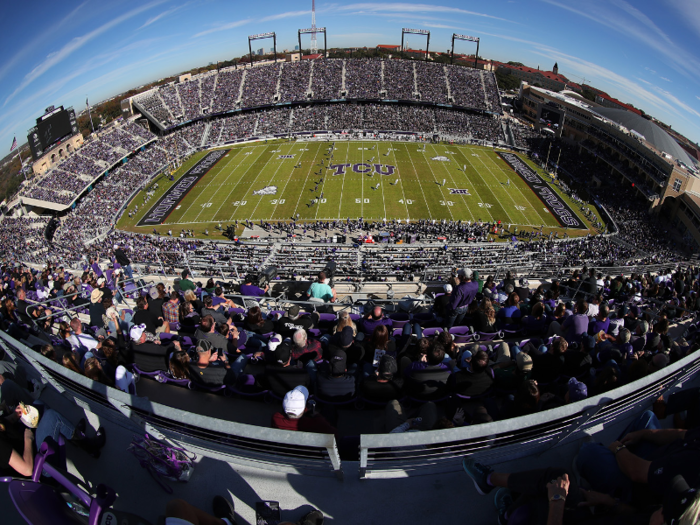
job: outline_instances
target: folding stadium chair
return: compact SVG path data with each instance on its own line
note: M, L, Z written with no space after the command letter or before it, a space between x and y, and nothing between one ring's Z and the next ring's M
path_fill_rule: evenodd
M111 509L111 505L116 501L116 492L102 484L97 485L92 495L72 481L63 468L51 465L47 460L51 456L59 457L60 446L50 439L42 443L37 454L31 479L14 479L10 477L0 478L0 482L9 483L8 491L11 501L20 515L30 525L95 525L107 522L106 518L122 525L150 525L147 521L135 515ZM43 471L50 475L58 488L42 483L41 478ZM64 491L71 494L76 500L71 509L67 504L66 498L60 493ZM78 513L78 508L83 514L88 513L85 517Z
M390 313L388 317L392 320L392 328L401 328L407 323L408 323L410 318L408 314L401 312Z
M433 327L435 328L427 328L423 330L423 336L426 337L431 337L444 331L442 330L444 329L437 327Z

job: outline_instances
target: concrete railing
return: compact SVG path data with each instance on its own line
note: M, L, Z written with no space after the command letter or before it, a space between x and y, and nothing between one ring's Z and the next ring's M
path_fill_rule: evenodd
M95 382L52 361L0 331L0 346L13 357L27 365L46 382L50 384L72 402L131 431L147 432L160 439L176 441L201 455L233 463L256 466L263 469L310 475L334 475L342 479L341 463L334 435L300 432L293 432L227 421L184 411L152 402L148 398L127 394L117 389Z
M676 385L693 379L700 370L700 353L695 352L670 366L636 381L603 394L557 408L525 416L489 423L447 430L398 434L362 435L360 447L360 477L365 478L392 478L457 471L461 468L462 457L473 455L488 464L510 461L529 456L535 456L560 445L565 441L583 438L584 434L591 435L634 418L660 396Z
M673 364L644 378L606 393L550 410L520 417L489 423L447 430L393 434L360 435L360 478L395 478L458 471L465 456L473 455L490 464L537 456L550 449L613 428L621 430L656 399L676 386L694 380L700 370L700 353L696 352ZM0 331L0 346L13 357L27 365L31 376L41 378L74 403L131 431L148 432L158 438L177 442L204 456L263 469L317 476L335 475L341 479L343 472L335 438L331 435L286 431L238 423L200 415L152 402L148 398L130 395L77 374L46 358Z

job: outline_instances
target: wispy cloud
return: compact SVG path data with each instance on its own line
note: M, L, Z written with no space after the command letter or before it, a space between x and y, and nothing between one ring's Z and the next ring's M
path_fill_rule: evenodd
M427 22L426 22L421 25L430 28L445 29L449 29L460 30L461 28L454 26L443 24Z
M57 51L50 54L39 64L32 69L23 79L18 86L5 100L3 107L7 105L12 99L29 85L49 70L66 59L75 52L90 42L110 29L152 8L165 2L167 0L155 0L114 18L83 36L74 38Z
M302 11L293 11L281 13L265 17L260 20L262 22L272 21L277 20L296 17L303 16L307 16L311 14L311 10L304 10Z
M458 14L474 16L509 22L511 21L503 18L483 13L453 7L427 4L397 3L356 3L338 7L337 10L342 11L356 11L360 13L376 13L387 12L396 14L413 13L441 13Z
M7 60L0 68L0 81L11 70L16 66L26 60L28 55L42 43L53 37L57 31L63 27L79 12L86 6L87 0L74 9L58 22L52 24L47 30L39 32L37 35L19 50L8 54Z
M698 5L696 0L666 0L666 2L672 5L677 10L680 15L680 19L684 22L700 37L700 9L698 9Z
M671 82L672 82L671 80L665 77L660 77L660 79L670 83Z
M168 10L164 11L149 19L141 26L138 28L139 30L149 26L158 21L186 7L192 3L190 2L174 7Z
M195 34L192 38L198 38L210 34L236 28L247 24L253 22L251 18L241 20L219 25Z
M686 50L675 42L648 17L636 8L623 0L604 1L594 0L586 3L585 8L578 8L580 3L571 4L564 0L540 0L545 3L565 10L602 25L622 35L640 42L657 52L668 60L668 63L674 70L698 83L700 67L700 61L695 54Z

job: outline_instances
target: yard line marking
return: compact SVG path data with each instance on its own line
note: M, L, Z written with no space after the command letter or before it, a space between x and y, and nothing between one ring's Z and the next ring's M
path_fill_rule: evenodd
M209 195L209 192L205 191L209 188L209 184L205 185L207 186L202 186L198 195L194 198L192 202L187 208L180 216L180 218L184 218L189 214L190 210L196 203L200 196L205 195ZM232 162L239 155L234 155L222 168L226 166ZM181 224L178 222L167 222L163 224ZM199 188L199 182L203 182L201 179L193 189ZM218 177L219 173L217 173L214 178ZM224 171L221 169L220 173Z
M339 201L338 214L338 219L342 218L340 214L343 201L343 197L344 185L347 172L347 169L343 174L343 178L341 186L341 192ZM349 158L349 150L350 152L349 144L345 144L348 146L346 152L345 162L346 164Z
M393 147L393 143L390 143L391 152L395 162L396 168L397 173L396 174L399 179L399 181L402 193L402 199L404 202L404 206L406 209L406 220L409 221L410 219L410 214L406 200L406 198L403 186L403 180L400 174L399 169L398 162L396 158L395 150ZM379 146L377 146L377 153L379 156Z
M277 173L284 163L284 159L279 159L279 156L277 160L281 160L278 167L277 168L274 173L270 178L270 182L272 182ZM251 216L254 215L258 207L262 201L266 196L262 195L260 199L258 201L256 205L251 214ZM294 144L291 144L289 152L282 154L287 154L292 151ZM281 151L282 150L278 150L274 151L273 156L274 157L276 152L277 153ZM277 199L279 202L279 198L281 198L281 194L279 195ZM279 147L283 146L281 143ZM257 176L256 179L257 181ZM275 207L277 206L276 204Z
M529 203L528 199L524 195L517 186L513 184L512 186L518 191L525 202ZM485 165L484 166L491 174L495 178L494 174L487 164L479 157L480 162ZM506 194L510 197L513 202L514 206L517 206L518 204L512 196L511 191L506 190ZM528 222L531 220L525 215L524 211L518 210L518 211L523 217L526 222ZM533 209L537 215L540 220L542 220L542 218L533 206ZM545 224L544 220L541 224Z
M240 177L237 182L234 183L232 188L212 216L216 217L222 207L229 203L229 198L240 184L245 175L265 151L266 146L256 144L250 148L257 151L262 148L260 155L251 163ZM236 170L244 161L248 161L250 160L247 155L242 153L240 156L242 157L241 162L232 171L227 178L225 184L234 177L235 180L234 174ZM242 151L249 148L248 145L240 150ZM238 207L234 207L234 215ZM224 221L228 223L231 219ZM249 153L253 154L253 150Z
M220 171L206 186L212 185L220 174L225 173L226 169L233 160L239 157L239 154L235 154L225 165L222 166ZM206 208L203 205L195 218L195 222ZM196 199L188 209L187 209L183 217L188 213L190 208L195 205ZM226 176L224 184L227 182L230 177L230 172ZM200 196L209 192L201 191ZM210 201L213 196L210 194L209 197ZM241 160L237 166L240 165Z
M246 201L254 195L254 194L250 192L256 191L254 188L261 174L265 173L267 165L275 158L275 153L271 153L270 157L256 175L254 179L250 182L250 186L241 198L240 201ZM250 168L257 163L257 161L263 154L268 153L268 148L275 148L279 147L279 144L271 144L269 145L263 144L264 150L251 164L246 172L247 173ZM231 216L227 222L231 221L240 206L236 206ZM265 196L261 194L258 204ZM242 182L243 178L242 176L237 185ZM250 193L251 197L247 197ZM248 220L252 220L249 217Z
M491 194L495 202L502 206L502 205L491 188L476 167L469 158L468 156L463 153L462 154L467 161L481 179L485 186ZM508 214L509 223L516 224L512 219L507 211L504 206L504 210L507 216ZM484 150L479 150L482 152ZM495 220L493 216L491 217ZM482 200L483 203L483 197Z
M420 178L415 168L415 165L409 152L408 151L408 145L403 144L409 157L411 161L416 179L423 195L423 198L427 208L429 217L432 221L432 213L427 199L425 195L424 191L420 182Z
M475 216L471 213L471 209L470 205L464 195L459 195L463 201L464 205L468 212L471 218L471 222L475 220ZM448 169L449 163L443 163L443 168L447 173L451 181L457 189L459 187L452 176L452 172ZM436 150L435 145L430 145L436 156L439 152Z
M440 192L442 196L446 208L447 208L451 218L450 220L455 220L451 210L451 206L447 205L448 198L445 197L442 186L440 184ZM424 146L422 153L425 162L428 166L434 179L436 183L439 183L428 160L425 154L425 148Z
M293 213L295 218L298 212L298 208L301 198L304 193L310 172L315 168L315 164L316 158L320 149L320 142L319 147L316 152L314 156L314 160L311 165L310 169L307 172L305 180L298 198L297 203L295 209Z
M279 218L275 218L275 214L277 209L279 205L279 200L284 196L287 187L294 173L295 168L292 166L292 170L285 184L284 188L280 194L278 201L273 210L271 215L268 220L280 220ZM300 154L298 160L294 158L294 165L301 164L304 153L309 150L307 148L303 151L297 150ZM296 147L299 143L296 142L292 143L292 147ZM286 200L286 197L283 198Z

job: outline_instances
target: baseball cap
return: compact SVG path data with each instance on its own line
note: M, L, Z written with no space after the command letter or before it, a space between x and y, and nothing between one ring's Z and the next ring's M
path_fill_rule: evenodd
M573 376L568 383L568 388L569 398L571 402L582 400L587 398L587 387L584 383L579 381Z
M151 287L148 293L151 299L158 299L159 296L157 288L154 286L152 287Z
M463 276L468 279L471 279L473 275L473 273L471 269L467 268L464 268L459 270L458 275Z
M104 277L101 277L97 279L97 284L100 285L104 284L106 281Z
M451 284L445 284L443 287L445 293L451 293L453 290L453 288Z
M529 281L525 278L521 278L520 281L521 288L522 287L526 287L529 285Z
M340 346L346 347L352 344L354 337L353 330L351 326L347 326L343 328L340 334Z
M213 347L212 343L208 340L204 339L200 339L197 343L196 350L199 353L205 353L211 351Z
M116 243L113 247L114 250L117 250L119 247L118 243L117 245Z
M532 370L532 358L527 353L521 352L516 356L516 361L518 368L521 372L528 372Z
M345 373L347 366L347 356L345 352L341 350L336 350L330 357L330 370L332 375L339 375Z
M460 360L460 368L465 369L467 369L469 365L469 361L472 357L472 355L473 355L471 351L467 349L466 349L462 352Z
M101 290L96 288L92 290L91 294L90 299L93 304L100 302L104 294Z
M146 328L146 324L138 324L140 325L135 325L131 327L129 334L132 341L137 343L140 339Z
M276 350L282 342L282 336L278 334L273 334L275 335L271 336L267 343L268 349L268 350L272 352L276 351Z
M297 305L292 305L288 310L288 316L291 318L295 318L299 316L300 311L300 307Z
M300 385L291 390L286 393L283 400L283 409L286 414L295 417L299 417L304 413L309 394L308 389L302 385Z

